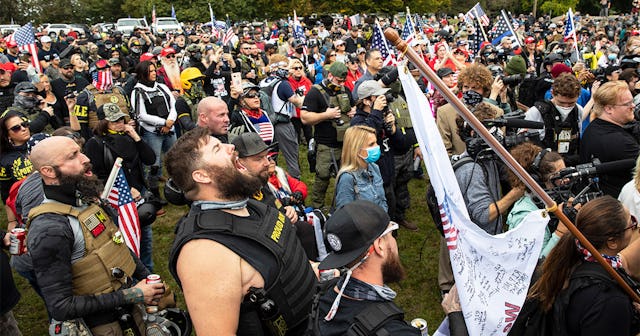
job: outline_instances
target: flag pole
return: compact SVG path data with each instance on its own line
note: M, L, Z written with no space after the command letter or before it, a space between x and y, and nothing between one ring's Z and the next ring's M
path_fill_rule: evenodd
M525 46L524 45L514 30L512 26L511 19L511 15L507 16L507 14L504 9L502 10L501 11L501 15L502 14L508 27L512 34L516 39L519 45L519 47L523 48Z
M601 255L586 238L567 217L546 192L494 137L489 132L484 126L461 101L453 93L446 85L426 63L419 56L413 49L408 47L407 43L401 39L397 32L393 29L387 28L384 33L385 37L396 47L398 51L405 55L436 88L442 93L445 98L483 139L520 180L544 202L548 212L553 212L556 216L571 232L580 242L595 258L635 302L640 302L640 297L622 278Z
M575 25L573 13L571 8L569 8L569 13L573 31L574 48L575 48L578 61L584 61L581 54L580 50L578 48L577 42L578 34L576 29L576 25Z
M106 200L110 191L112 188L115 182L117 175L119 169L121 168L123 159L121 157L117 157L115 161L109 176L106 182L105 181L105 186L103 191L101 195L101 200Z

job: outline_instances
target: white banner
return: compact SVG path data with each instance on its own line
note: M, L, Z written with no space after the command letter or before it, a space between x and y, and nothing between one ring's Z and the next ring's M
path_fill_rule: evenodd
M506 335L510 329L520 310L526 296L532 274L541 251L545 227L548 221L548 214L543 210L530 213L516 229L494 236L489 235L470 220L461 192L441 138L436 126L431 109L426 97L420 90L416 82L403 64L399 66L400 79L406 96L414 128L439 205L444 229L460 300L469 335ZM437 332L433 335L448 335L448 329L441 333Z

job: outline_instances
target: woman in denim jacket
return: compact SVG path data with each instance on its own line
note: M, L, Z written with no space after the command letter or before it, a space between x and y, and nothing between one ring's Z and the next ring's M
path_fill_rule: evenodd
M385 196L382 179L378 165L375 163L380 157L380 148L377 143L375 129L367 126L358 125L347 128L344 139L341 161L341 166L336 179L335 210L357 199L361 199L370 201L380 206L386 211L388 210L387 202Z

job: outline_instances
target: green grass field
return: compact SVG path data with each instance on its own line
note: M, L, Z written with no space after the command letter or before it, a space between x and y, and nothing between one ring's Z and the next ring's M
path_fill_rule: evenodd
M409 321L414 318L423 318L428 322L430 334L438 326L444 316L440 304L440 296L437 280L439 242L439 235L433 225L424 197L427 184L426 180L418 180L414 179L409 184L412 200L411 207L407 214L407 219L419 225L419 231L411 232L401 228L397 239L401 259L407 271L407 277L402 283L390 285L399 294L395 302L405 310L405 319ZM157 219L153 226L153 245L155 272L159 274L173 287L178 297L178 305L182 308L186 307L180 291L168 270L168 256L173 241L175 223L187 211L187 207L168 206L166 215ZM14 277L23 298L13 310L23 335L48 335L48 324L44 303L25 280L15 272ZM305 147L301 146L301 161L303 173L303 179L311 189L314 176L308 172ZM329 189L326 205L331 203L330 198L333 194L333 190Z

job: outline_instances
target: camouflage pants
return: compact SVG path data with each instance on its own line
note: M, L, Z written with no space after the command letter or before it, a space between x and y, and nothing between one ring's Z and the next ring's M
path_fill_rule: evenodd
M11 310L0 317L0 336L23 336L19 329L16 321Z
M405 219L405 212L410 206L410 194L408 188L408 183L413 176L413 149L404 154L394 156L395 179L394 190L396 199L395 206L395 219L400 220Z
M318 209L322 208L325 204L326 192L329 186L331 177L335 175L339 169L342 148L331 148L325 145L319 144L318 143L316 153L316 174L313 185L312 192L312 207Z

